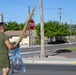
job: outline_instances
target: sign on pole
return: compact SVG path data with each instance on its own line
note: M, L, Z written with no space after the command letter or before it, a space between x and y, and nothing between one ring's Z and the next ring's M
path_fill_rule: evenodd
M34 20L30 19L29 22L30 31L31 30L33 30L35 26L35 24Z

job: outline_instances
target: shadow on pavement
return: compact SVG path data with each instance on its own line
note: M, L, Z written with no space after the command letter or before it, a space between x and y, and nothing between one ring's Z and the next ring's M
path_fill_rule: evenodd
M62 50L57 50L54 52L55 54L50 55L53 56L63 53L69 53L73 52L67 49L60 49Z

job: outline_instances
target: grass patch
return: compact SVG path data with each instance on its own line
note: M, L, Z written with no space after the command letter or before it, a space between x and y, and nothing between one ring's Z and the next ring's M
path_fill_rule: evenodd
M69 50L76 51L76 47L71 47L73 48L68 48Z
M76 47L72 47L70 48L66 48L57 50L53 50L50 52L59 53L65 53L69 52L76 51Z

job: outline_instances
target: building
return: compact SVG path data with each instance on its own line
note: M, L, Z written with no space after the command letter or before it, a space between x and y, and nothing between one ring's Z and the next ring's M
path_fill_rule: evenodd
M10 42L17 42L18 41L22 31L6 31L5 34L9 36L9 40L10 40ZM28 45L29 46L30 41L29 41L29 36L31 38L31 35L30 35L29 30L27 30L21 42L20 42L20 45ZM36 34L36 30L32 30L32 41L34 42L36 40L37 34ZM30 35L30 36L29 35ZM34 44L34 43L33 44Z
M5 34L9 36L10 43L11 42L17 42L20 36L21 32L22 31L6 31ZM26 44L29 45L29 30L27 30L25 34L25 35L20 43L22 45Z

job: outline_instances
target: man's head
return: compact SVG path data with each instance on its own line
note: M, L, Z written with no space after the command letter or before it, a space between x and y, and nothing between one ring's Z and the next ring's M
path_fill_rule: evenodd
M3 22L0 22L0 32L5 32L5 28L6 30L5 26Z

